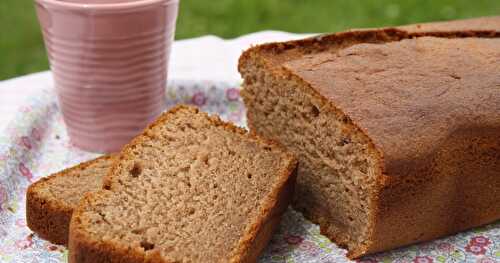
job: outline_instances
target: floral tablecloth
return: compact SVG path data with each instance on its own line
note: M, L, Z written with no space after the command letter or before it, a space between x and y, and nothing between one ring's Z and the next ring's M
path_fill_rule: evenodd
M68 137L52 90L44 89L20 108L15 117L16 121L8 124L6 131L0 138L0 262L62 262L66 260L67 252L64 247L54 245L40 239L26 227L25 210L25 194L27 186L41 177L84 160L92 159L97 155L74 148ZM363 262L413 262L417 263L436 262L500 262L500 224L498 223L439 240L368 257L361 260ZM340 249L319 233L319 228L307 221L298 213L289 209L279 231L275 236L262 257L260 262L347 262L344 250ZM209 112L219 114L225 119L245 126L245 110L239 95L238 82L190 81L172 81L167 90L167 100L170 106L179 103L194 104Z
M54 245L40 239L27 228L25 216L25 193L28 185L42 177L85 160L92 159L98 155L77 149L71 143L65 130L61 115L56 102L50 75L48 72L0 83L0 262L39 262L44 263L66 262L67 252L64 247ZM200 40L190 40L181 45L174 45L170 75L183 77L171 80L167 88L168 108L178 103L194 104L209 112L219 114L225 119L245 127L245 110L239 95L239 83L235 66L239 52L251 43L294 37L283 33L267 32L242 38L237 41L228 42L212 37L207 37ZM485 263L500 262L500 221L490 225L441 239L363 258L358 262L413 262L417 263L438 262L470 262ZM286 214L278 231L262 256L260 262L350 262L345 256L346 251L337 247L319 233L319 227L306 220L298 213L290 209ZM192 56L203 47L203 54ZM206 81L208 76L219 76ZM217 65L212 67L210 61L214 61Z

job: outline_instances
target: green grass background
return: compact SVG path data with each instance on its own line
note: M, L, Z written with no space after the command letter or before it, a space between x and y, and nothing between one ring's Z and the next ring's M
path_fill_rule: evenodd
M326 32L337 31L355 27L373 27L439 20L453 19L500 14L500 0L409 0L405 1L387 0L181 0L176 39L182 39L211 34L229 38L252 32L271 29L295 32ZM48 69L48 64L32 0L0 0L0 80L34 72Z

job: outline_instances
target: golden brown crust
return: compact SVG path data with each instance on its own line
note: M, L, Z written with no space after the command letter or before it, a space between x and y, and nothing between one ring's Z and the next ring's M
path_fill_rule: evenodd
M97 162L111 158L111 156L103 156L96 159L82 163L70 168L65 169L59 172L46 177L42 178L28 187L26 195L26 217L28 227L42 238L56 244L67 245L70 220L73 211L73 207L69 206L57 199L48 199L40 194L42 184L50 183L50 181L62 176L72 176L70 173L76 170L80 171Z
M230 261L235 262L256 262L258 257L269 241L292 197L295 183L295 169L297 165L297 158L286 151L290 163L285 172L281 175L273 193L264 201L260 215L256 220L247 230L240 242ZM144 252L130 251L108 241L97 242L87 237L79 224L81 209L86 206L83 202L90 202L99 198L99 195L112 193L116 172L121 162L117 160L104 180L104 190L94 195L86 196L79 207L75 212L70 227L69 250L69 263L96 262L118 262L122 263L149 262L165 262L159 254L145 254ZM199 108L183 105L178 105L161 116L144 130L143 134L133 139L129 144L125 146L120 154L120 160L131 156L133 148L144 139L143 135L152 136L148 132L156 126L168 121L175 112L182 110L188 110L198 114ZM281 147L277 143L265 140L252 133L248 133L247 131L232 124L224 122L218 118L209 118L214 125L223 127L232 132L246 135L255 140L271 147Z
M241 67L253 56L258 56L264 60L269 64L271 70L275 73L282 76L286 76L280 67L282 63L318 53L330 53L360 43L383 43L425 36L431 36L447 38L482 37L500 37L500 16L496 17L489 17L487 21L494 21L494 23L480 23L484 18L475 19L476 23L472 23L466 30L456 30L456 26L449 26L460 20L440 23L431 27L434 23L425 24L431 31L425 31L419 30L419 25L411 25L393 28L371 29L360 29L349 31L330 34L326 34L308 38L283 42L270 43L257 45L243 52L239 59L238 67L241 73ZM475 29L473 25L482 25Z
M411 32L425 32L456 31L500 31L500 20L498 16L493 16L489 17L485 17L466 19L461 20L447 21L415 24L397 27L397 28Z
M402 162L388 172L387 167L396 163L387 163L385 152L368 137L370 147L378 153L381 166L378 178L378 193L373 196L376 207L371 208L374 212L370 227L371 236L368 246L355 248L349 251L348 257L355 258L366 254L439 237L491 222L500 218L500 157L500 130L498 126L480 125L483 127L473 127L458 129L447 137L432 155L420 160L418 166ZM239 67L241 73L247 63L258 63L278 78L291 79L302 84L312 94L328 105L330 109L338 114L349 116L349 111L345 115L344 108L333 103L325 88L318 87L318 83L311 83L311 78L305 79L295 71L283 65L304 58L327 54L334 54L343 49L361 43L384 43L425 36L448 38L479 37L486 38L500 38L500 16L463 21L455 21L433 24L403 26L398 29L390 28L386 29L358 30L281 43L271 43L254 47L244 52L240 58ZM318 215L305 215L313 221L320 224L322 233L342 246L347 245L334 234L329 232L328 221ZM350 122L354 131L365 133L365 126ZM249 117L249 127L253 125Z
M46 200L37 196L36 192L30 188L27 193L26 206L26 215L28 227L39 236L44 239L56 244L65 245L67 244L68 234L68 228L72 213L72 209L68 209L67 207L60 206L55 202Z
M456 131L430 156L426 157L425 165L419 166L411 166L399 176L384 176L388 180L380 185L378 211L378 219L374 228L372 246L368 252L373 252L393 248L406 244L434 239L442 236L456 233L470 228L490 223L500 218L500 140L498 127L482 127L478 129L471 128Z

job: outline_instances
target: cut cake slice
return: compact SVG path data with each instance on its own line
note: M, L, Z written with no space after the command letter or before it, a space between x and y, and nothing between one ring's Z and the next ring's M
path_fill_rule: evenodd
M203 113L192 107L178 106L163 115L123 149L104 184L106 189L84 197L73 215L70 228L69 249L69 262L254 262L269 240L292 196L294 183L295 157L276 145L249 134L244 130Z
M102 188L102 181L113 161L112 156L104 156L93 160L86 162L80 164L43 178L29 186L26 196L26 215L28 227L42 238L56 244L66 245L67 243L70 219L74 209L78 204L85 193L97 191Z

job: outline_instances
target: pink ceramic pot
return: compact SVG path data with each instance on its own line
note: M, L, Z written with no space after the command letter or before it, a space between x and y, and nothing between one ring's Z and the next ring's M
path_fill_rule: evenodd
M165 96L167 65L171 45L173 40L178 9L178 0L49 0L36 0L36 8L54 78L60 106L70 138L75 145L85 150L101 152L115 152L139 133L163 111L165 104Z

